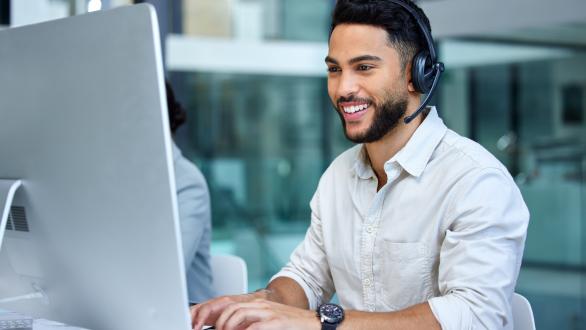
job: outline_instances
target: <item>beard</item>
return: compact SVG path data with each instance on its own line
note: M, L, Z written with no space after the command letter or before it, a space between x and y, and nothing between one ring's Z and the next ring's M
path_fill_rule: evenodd
M391 95L389 93L382 104L376 104L370 99L363 99L351 97L347 98L341 97L335 106L340 117L346 138L355 143L371 143L379 140L392 130L398 125L401 118L405 115L407 108L407 95ZM366 102L371 107L374 112L374 117L372 122L365 132L352 136L349 135L341 108L339 105L340 102L351 102L353 101L359 101Z

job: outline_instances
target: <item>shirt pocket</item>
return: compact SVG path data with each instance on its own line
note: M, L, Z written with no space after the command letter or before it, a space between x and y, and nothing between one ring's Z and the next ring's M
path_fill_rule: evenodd
M431 280L431 261L428 244L421 242L395 242L383 240L381 253L382 267L381 281L382 287L382 304L385 309L392 310L399 310L428 300L433 294L433 290Z

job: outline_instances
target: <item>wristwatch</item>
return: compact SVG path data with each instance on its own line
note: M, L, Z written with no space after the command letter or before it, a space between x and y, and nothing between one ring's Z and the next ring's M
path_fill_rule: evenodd
M317 315L320 320L322 326L320 330L335 330L340 323L344 320L344 311L342 307L335 304L327 303L319 306L317 310Z

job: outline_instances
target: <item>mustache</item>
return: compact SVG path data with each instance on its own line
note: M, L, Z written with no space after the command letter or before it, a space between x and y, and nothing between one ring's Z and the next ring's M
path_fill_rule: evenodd
M336 104L337 108L340 108L340 103L347 102L356 102L365 103L372 106L373 102L371 99L365 98L361 98L353 96L345 97L341 96L343 97L339 97L336 101Z

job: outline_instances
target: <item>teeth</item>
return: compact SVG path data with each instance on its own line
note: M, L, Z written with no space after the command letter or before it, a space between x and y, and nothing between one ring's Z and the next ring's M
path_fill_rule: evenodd
M362 105L346 107L343 108L344 112L349 113L355 113L355 112L363 110L367 108L369 106L365 104L362 104Z

